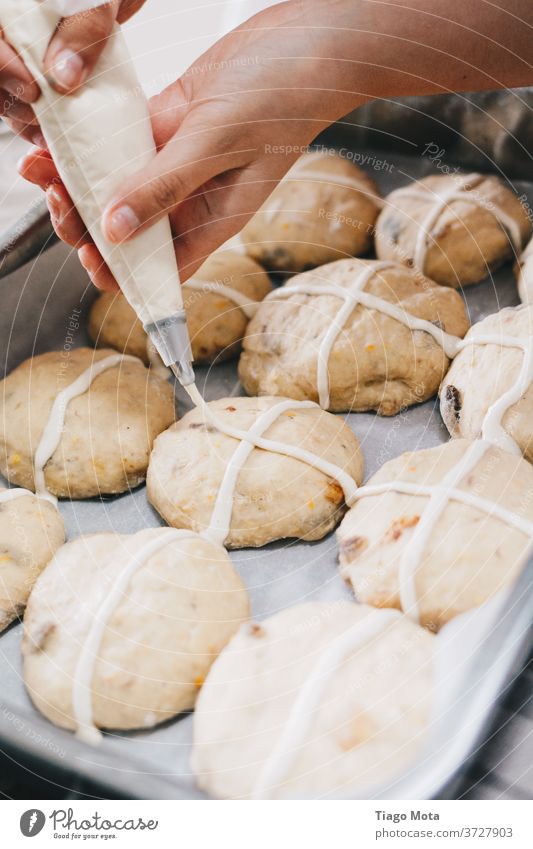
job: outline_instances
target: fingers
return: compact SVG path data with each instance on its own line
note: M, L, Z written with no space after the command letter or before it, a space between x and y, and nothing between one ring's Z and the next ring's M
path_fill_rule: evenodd
M0 116L9 118L27 126L32 126L38 129L38 121L31 107L27 104L15 98L6 90L0 89Z
M47 202L55 232L61 240L74 247L78 248L78 256L82 265L88 273L92 283L99 289L110 291L114 291L119 288L114 278L86 229L84 223L73 205L70 197L63 184L56 183L48 187L46 194Z
M94 69L114 25L119 4L117 0L112 0L106 5L62 19L49 45L44 62L45 72L51 84L61 93L70 93L80 87Z
M106 291L118 291L119 287L113 276L95 245L90 242L80 248L78 252L79 259L82 265L88 273L92 283L99 289Z
M119 287L101 255L93 242L73 204L63 184L57 183L49 186L46 193L47 202L55 232L61 240L78 249L78 256L82 265L87 272L93 284L101 290L113 291L118 290Z
M0 114L12 130L18 135L33 143L38 143L37 139L44 142L37 120L29 102L35 100L39 95L39 90L21 60L5 42L1 40L2 34L0 30Z
M54 229L59 238L78 249L78 255L81 263L89 275L92 283L101 290L116 291L119 287L89 235L71 200L65 187L61 181L49 151L34 149L24 156L18 164L19 173L27 180L39 186L46 191L46 199Z
M29 151L26 155L22 157L18 164L18 171L21 176L28 181L39 186L41 189L46 190L51 183L57 183L61 182L56 168L51 156L48 151L37 148Z
M13 97L26 103L31 103L36 101L40 95L40 91L38 86L20 58L16 53L3 39L3 34L0 29L0 87L5 90Z
M61 182L57 170L50 154L44 150L34 149L24 156L18 164L19 173L27 180L39 186L46 191L46 199L54 229L60 239L77 248L81 264L88 273L92 283L100 289L114 291L118 289L116 282L86 230L82 221L74 207L65 187Z
M92 283L99 289L110 291L118 290L118 285L93 242L73 204L64 186L60 182L49 186L46 193L47 202L55 232L62 241L78 249L78 256L82 265L88 273Z
M79 247L90 242L91 238L71 199L64 185L60 183L56 183L49 186L46 192L46 198L55 232L61 240L74 247Z
M8 117L2 118L12 131L12 132L31 143L39 146L46 145L46 143L39 129Z
M146 169L126 181L122 188L121 196L111 201L104 213L102 223L104 234L110 242L119 243L127 240L169 213L181 202L212 178L236 165L237 158L236 153L220 154L215 146L207 146L205 151L197 144L178 135L173 137Z
M122 24L131 18L144 4L146 0L122 0L117 17L118 23Z
M266 174L253 173L251 168L221 176L201 191L187 199L170 217L176 237L176 251L182 282L189 278L210 254L216 250L229 239L241 231L245 224L270 194L277 180Z

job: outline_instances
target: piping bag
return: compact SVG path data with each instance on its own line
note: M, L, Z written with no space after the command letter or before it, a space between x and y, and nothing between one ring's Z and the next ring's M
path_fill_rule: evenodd
M33 106L46 141L60 175L87 229L165 364L185 386L194 383L191 349L169 219L162 219L127 243L115 246L106 240L101 229L101 216L116 187L126 178L147 165L156 154L147 101L139 81L120 29L116 26L93 73L78 91L68 96L57 93L49 84L43 74L43 61L50 40L63 17L103 5L106 0L0 0L0 23L6 39L19 54L40 86L41 96Z

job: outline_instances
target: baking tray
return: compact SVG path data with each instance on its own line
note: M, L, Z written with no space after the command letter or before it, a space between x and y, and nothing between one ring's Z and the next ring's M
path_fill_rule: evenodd
M192 715L184 715L153 730L125 734L108 732L99 748L87 747L71 734L51 725L33 708L23 686L20 645L22 626L17 622L0 637L0 746L11 758L31 766L36 773L53 771L58 789L72 787L72 781L89 782L99 795L129 798L201 798L190 771ZM499 694L523 660L531 644L530 624L533 595L533 557L490 621L474 631L472 639L459 630L455 637L462 648L454 661L456 696L434 723L429 747L409 769L372 796L387 798L427 798L451 794L454 781L483 736ZM0 357L4 376L25 358L49 350L87 344L86 316L95 294L73 251L56 243L2 281L2 310L0 318ZM319 542L282 541L260 549L233 551L230 555L250 593L254 618L263 619L294 603L314 600L329 601L354 598L338 573L335 534ZM365 479L402 451L427 448L449 440L434 399L391 418L358 413L344 417L360 441L365 460ZM109 499L60 502L69 538L100 531L133 532L163 523L151 507L143 486L132 493ZM479 285L466 289L465 297L471 322L519 301L510 264ZM384 194L411 180L439 170L428 158L389 154L378 167L367 167ZM198 383L207 399L241 394L235 362L197 369ZM533 200L533 183L516 182L515 190ZM183 392L177 389L179 415L191 406ZM72 315L80 326L72 332Z

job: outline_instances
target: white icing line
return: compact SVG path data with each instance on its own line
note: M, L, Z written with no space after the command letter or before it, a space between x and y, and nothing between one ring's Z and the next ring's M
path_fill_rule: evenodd
M456 485L477 463L491 444L516 455L523 456L519 447L502 426L502 420L507 410L523 396L533 380L533 337L516 337L493 334L479 334L457 342L457 351L478 345L495 345L523 350L523 360L516 383L490 406L483 420L480 440L475 441L462 458L436 486L426 487L394 481L384 485L372 485L359 488L356 498L394 490L415 495L429 495L429 500L413 533L401 556L399 568L400 597L402 608L406 614L419 621L419 613L416 589L416 574L425 548L437 521L450 500L456 500L477 508L503 521L533 538L533 524L515 514L472 494L457 489Z
M115 354L101 360L93 362L90 367L80 374L76 380L63 390L59 392L54 401L40 439L34 458L34 478L36 495L57 504L57 499L46 488L44 468L58 447L60 443L64 427L66 411L70 401L88 391L94 379L107 370L113 368L123 362L140 362L139 358L120 354Z
M528 389L533 379L533 337L521 337L499 336L495 334L471 335L470 339L463 340L461 347L493 344L500 347L513 347L521 349L523 353L523 358L517 379L514 384L495 401L489 408L482 422L481 437L504 450L522 457L522 452L515 440L505 431L502 422L504 415L512 405L518 402Z
M519 295L521 302L525 304L533 302L533 239L530 240L519 259L518 266L517 282Z
M449 471L437 485L423 485L399 481L393 481L360 487L357 493L357 499L380 495L391 491L418 496L429 496L429 500L424 509L409 541L402 552L399 567L399 586L401 607L404 613L416 621L420 621L416 584L416 575L425 549L436 524L450 500L455 500L476 508L503 521L533 539L533 523L502 507L497 504L457 488L461 480L472 471L492 444L482 440L476 440L467 450L460 460Z
M28 496L35 497L34 493L26 489L20 488L13 489L7 489L0 492L0 503L5 503L16 499L22 497Z
M350 177L317 169L313 170L309 170L307 165L305 169L291 170L285 177L282 182L315 182L319 184L331 184L355 190L370 200L378 206L383 206L384 202L365 182L362 178L357 175Z
M279 185L289 182L300 182L336 185L355 190L370 200L378 207L384 206L384 202L366 183L363 177L357 174L349 175L344 175L319 169L312 170L314 162L304 161L295 164L281 180ZM278 212L283 211L284 203L282 198L275 199L263 210L264 222L269 225L274 219ZM321 156L319 158L326 158Z
M471 203L491 213L505 231L516 252L520 253L522 241L519 227L512 217L490 199L486 199L474 193L473 189L485 179L481 175L473 173L465 175L452 187L436 195L429 189L425 191L409 186L397 190L394 194L394 199L401 197L407 197L416 198L433 204L418 226L413 261L415 266L424 274L429 244L436 223L451 201L457 200Z
M385 262L365 267L355 279L353 284L348 290L337 286L297 285L287 285L270 293L265 300L272 300L291 296L293 294L336 296L345 302L328 328L320 345L317 361L317 389L320 406L327 410L330 402L328 364L333 346L354 308L359 304L383 313L400 322L412 330L426 331L442 347L447 357L453 358L459 350L460 339L443 331L429 321L413 316L401 308L383 299L362 291L373 276L383 270L400 267L395 263Z
M183 283L184 287L196 291L207 293L214 293L225 297L239 307L247 318L252 318L255 314L259 306L259 302L252 300L241 292L229 286L213 281L206 281L196 278L192 278Z
M513 512L502 507L498 504L461 489L451 488L449 492L449 500L457 501L486 513L489 517L498 519L528 536L533 538L533 523ZM357 500L366 497L378 496L393 491L403 494L418 496L430 496L434 491L434 486L401 481L393 481L380 484L371 484L359 487L357 491Z
M269 205L263 210L264 218L264 223L269 224L273 221L276 215L281 209L283 205L283 199L281 198L276 199Z
M243 241L241 231L232 237L228 240L217 250L216 254L228 251L233 251L240 254L246 254L246 246Z
M394 610L375 610L367 612L364 618L339 635L321 650L311 670L299 692L286 720L283 731L263 765L255 782L252 793L254 799L269 799L269 793L285 779L291 766L297 758L313 723L314 714L318 709L322 698L332 677L338 672L341 664L347 661L350 654L380 635L391 622L400 618L400 614Z
M506 347L511 347L522 348L530 342L530 337L516 337L508 335L502 335L495 333L493 334L481 334L477 335L473 334L467 338L459 341L458 348L461 349L478 344L485 345L491 344ZM472 330L477 326L474 324Z
M228 464L214 507L209 526L201 535L212 541L223 544L230 532L234 493L239 474L254 448L259 448L294 458L307 464L337 481L343 490L346 503L350 505L355 501L357 485L351 476L338 466L302 448L263 438L264 432L286 411L302 409L317 409L315 402L286 400L280 402L262 413L256 420L249 431L244 431L225 424L213 412L202 398L195 385L186 388L195 405L203 410L206 416L220 432L240 441Z
M74 671L72 683L72 706L73 716L76 726L76 735L85 742L95 746L100 742L102 735L93 723L92 700L92 683L98 654L109 619L117 607L133 576L158 550L175 541L190 538L198 538L198 535L190 531L167 528L163 528L159 534L145 543L136 553L132 555L117 576L112 586L107 593L100 607L92 616L90 626L82 645Z
M277 404L260 415L247 433L247 439L240 442L228 463L217 497L208 527L204 534L209 539L223 545L230 531L235 489L239 475L252 452L255 448L254 440L262 435L282 414L294 406L294 402L288 401Z
M488 448L488 444L481 441L476 441L467 450L459 462L453 466L437 485L433 486L433 491L415 528L408 544L401 555L399 567L399 586L401 606L405 614L419 623L419 609L416 588L416 574L425 549L435 526L449 502L451 489L455 489L457 485L476 465Z
M416 317L394 304L370 294L362 292L359 297L359 302L363 305L381 312L400 322L412 330L422 331L428 333L442 348L447 357L451 359L455 357L459 350L460 338L446 332L427 320Z
M314 165L318 162L322 161L335 162L340 160L327 154L317 153L311 155L311 158L305 158L298 160L288 173L284 179L291 179L295 176L299 177L303 176L307 179L312 179L316 177L321 181L325 181L355 189L368 196L379 206L385 205L383 199L376 195L368 186L364 178L364 173L354 173L350 175L342 175L336 172L331 172L326 169L314 169Z

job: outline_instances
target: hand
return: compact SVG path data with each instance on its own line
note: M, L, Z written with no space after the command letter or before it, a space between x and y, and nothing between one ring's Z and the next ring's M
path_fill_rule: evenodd
M121 23L127 20L144 4L145 0L111 0L111 2L83 13L63 18L50 42L45 58L44 65L47 77L56 90L68 94L76 90L91 73L102 51L116 21ZM9 125L13 131L41 147L46 146L31 105L40 95L39 87L18 56L5 40L0 29L0 114Z
M499 4L475 4L474 21L471 5L461 0L390 0L385 4L356 0L293 0L267 8L219 41L176 82L150 103L158 155L151 164L120 187L106 209L102 222L105 235L114 244L131 238L164 215L170 216L182 280L186 280L210 253L243 227L304 149L321 130L370 98L522 86L533 83L529 27L533 26L533 4L528 0L516 0L513 14ZM45 188L58 236L79 249L80 258L95 284L103 289L117 286L85 229L57 175L50 157L38 150L22 160L21 174Z
M323 75L314 58L300 60L309 46L309 34L302 21L302 4L290 2L269 8L217 43L178 80L150 102L154 136L159 153L149 168L126 182L104 216L104 232L113 243L132 236L164 215L170 215L182 280L187 279L214 249L243 227L298 156L321 130L362 100L338 80L340 92L330 91L322 103L316 99ZM92 241L59 178L49 154L41 150L31 152L20 162L21 175L45 189L54 226L60 238L78 248L81 261L98 288L117 288L112 276ZM281 144L294 149L290 154L270 152Z

